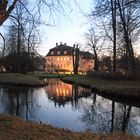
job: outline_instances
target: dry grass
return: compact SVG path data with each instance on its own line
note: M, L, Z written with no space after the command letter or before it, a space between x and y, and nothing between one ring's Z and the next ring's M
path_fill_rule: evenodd
M106 80L96 79L90 78L86 76L82 76L76 75L78 76L72 76L66 77L62 80L66 81L64 82L75 83L82 86L88 87L98 92L98 93L105 94L110 94L114 96L129 97L133 98L137 98L140 97L140 81L131 81L123 80L125 81Z
M55 128L49 125L41 125L29 122L26 122L16 117L6 116L0 115L0 140L139 140L140 138L128 135L129 134L126 134L118 132L108 135L98 134L94 134L90 132L78 133L63 129Z
M41 86L45 84L37 78L33 77L33 76L21 74L15 73L0 73L0 83L3 84L12 85L27 86Z

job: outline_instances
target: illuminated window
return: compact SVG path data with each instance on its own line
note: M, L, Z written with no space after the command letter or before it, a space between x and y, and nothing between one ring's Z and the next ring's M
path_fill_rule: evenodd
M67 58L64 58L64 62L66 59Z
M57 51L57 54L60 55L60 51Z
M65 56L67 53L67 51L64 51Z
M69 57L67 59L69 62Z
M54 52L51 52L51 55L54 55Z
M58 56L57 61L59 61L59 57Z
M63 60L62 56L61 58L61 62Z

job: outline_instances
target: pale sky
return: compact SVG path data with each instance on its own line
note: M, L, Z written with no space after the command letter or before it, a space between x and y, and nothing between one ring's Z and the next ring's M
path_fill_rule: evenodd
M49 49L55 47L56 42L61 43L59 42L66 43L67 43L67 45L73 46L74 43L79 43L83 44L84 43L84 39L83 34L87 31L88 25L85 17L84 14L89 13L92 7L92 4L93 0L78 0L78 5L72 4L69 9L66 9L66 14L68 15L63 15L63 13L61 13L61 15L55 19L55 26L49 27L44 27L44 25L41 29L41 33L42 43L41 42L39 49L38 47L38 52L43 55L45 55L48 53Z
M85 45L85 42L84 33L88 31L87 30L89 27L88 23L87 25L87 20L85 16L84 15L91 12L89 11L93 10L93 6L94 8L93 1L95 0L76 0L77 4L77 6L74 2L74 0L64 0L65 2L69 1L69 6L65 6L64 9L66 11L59 12L55 15L54 13L54 18L53 23L51 21L50 23L46 20L48 20L48 16L46 13L48 12L44 12L44 9L41 9L43 14L42 14L45 21L49 24L53 24L54 26L40 26L41 43L38 48L37 50L41 55L45 56L51 48L55 47L56 43L61 43L59 42L66 43L70 46L73 46L73 44L78 43ZM140 54L139 43L138 43L135 48L135 52L138 54ZM2 40L0 38L0 44L2 44ZM0 32L2 32L2 28L0 28Z

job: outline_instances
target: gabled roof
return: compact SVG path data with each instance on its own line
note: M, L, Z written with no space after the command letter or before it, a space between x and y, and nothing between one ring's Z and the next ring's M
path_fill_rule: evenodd
M72 55L72 53L73 47L65 45L66 44L61 44L49 50L48 54L46 55L48 56L52 56L51 53L52 52L54 52L53 56L67 55ZM64 51L67 51L67 54L64 54ZM59 51L60 51L60 54L56 53Z
M65 44L61 44L49 50L48 54L45 56L59 56L68 55L72 55L73 47L69 46L68 46ZM93 55L89 52L86 52L80 51L80 55L81 55L83 59L93 59ZM58 55L58 50L60 52ZM67 51L67 53L63 53L66 51ZM50 53L54 52L53 53L53 54Z

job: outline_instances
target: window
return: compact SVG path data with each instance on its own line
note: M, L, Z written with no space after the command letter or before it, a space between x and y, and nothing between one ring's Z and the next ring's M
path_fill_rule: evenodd
M50 61L50 58L47 58L48 61Z
M61 62L63 60L62 56L61 58Z
M60 51L57 51L57 55L60 55Z
M51 52L51 55L54 55L54 52Z
M59 57L58 56L57 61L59 61Z
M69 57L67 59L69 62Z
M65 56L64 58L64 62L66 60Z
M64 51L65 56L67 53L67 51Z

